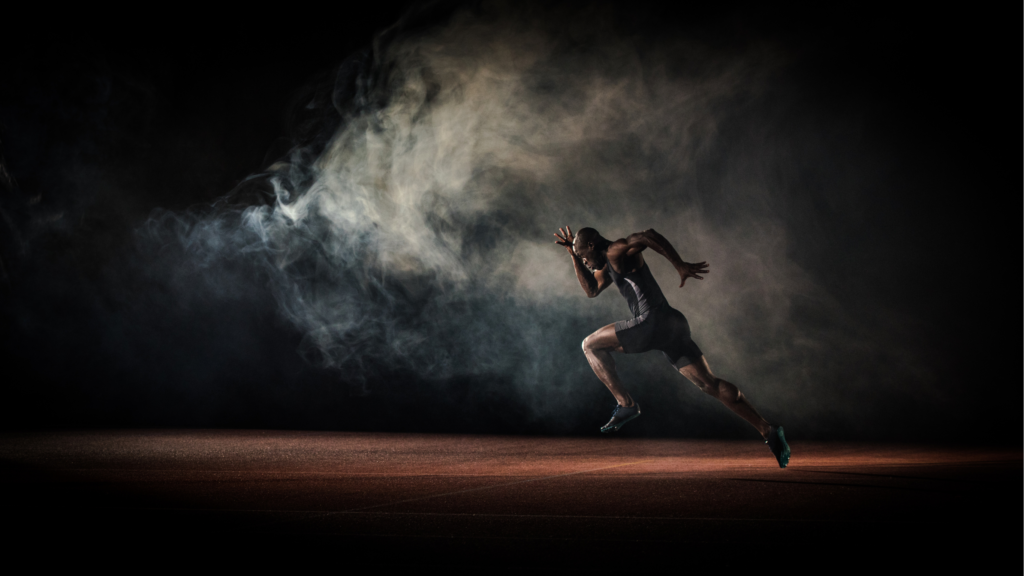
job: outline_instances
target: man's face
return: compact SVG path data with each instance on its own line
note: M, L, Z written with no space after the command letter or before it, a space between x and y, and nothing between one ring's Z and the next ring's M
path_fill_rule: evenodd
M592 246L576 241L573 247L576 254L580 257L584 264L589 269L594 270L597 264L595 261L595 255Z

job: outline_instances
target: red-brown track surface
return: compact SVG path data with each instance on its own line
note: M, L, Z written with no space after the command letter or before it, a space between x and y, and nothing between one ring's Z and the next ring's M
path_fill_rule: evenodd
M0 436L0 454L8 526L17 525L21 539L8 540L9 550L44 536L49 542L95 547L127 542L187 555L198 546L210 550L271 553L301 548L303 558L329 556L349 567L367 564L539 567L564 565L597 567L678 565L680 569L750 566L802 568L830 572L851 566L948 568L958 562L975 569L1009 559L1014 570L1020 569L1022 457L1020 448L794 442L790 467L781 471L765 445L758 441L657 440L616 437L568 438L262 431L111 431L7 433Z

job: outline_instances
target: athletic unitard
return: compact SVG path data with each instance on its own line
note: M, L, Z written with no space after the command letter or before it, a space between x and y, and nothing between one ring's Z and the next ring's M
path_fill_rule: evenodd
M677 370L701 358L702 353L691 337L689 325L684 315L669 305L646 263L634 272L623 274L616 273L609 263L606 268L616 286L628 303L633 318L614 323L616 334L625 353L638 353L654 350L662 351Z

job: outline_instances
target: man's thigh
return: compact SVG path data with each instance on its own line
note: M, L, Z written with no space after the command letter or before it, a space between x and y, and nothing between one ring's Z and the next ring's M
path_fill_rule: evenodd
M584 341L583 345L584 349L597 350L607 350L619 352L623 351L615 330L615 323L604 326L588 336Z

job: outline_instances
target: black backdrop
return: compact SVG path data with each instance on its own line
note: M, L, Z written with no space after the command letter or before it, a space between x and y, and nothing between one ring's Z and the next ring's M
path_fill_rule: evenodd
M299 118L308 87L396 20L410 2L380 2L320 10L286 7L270 12L211 15L198 10L63 14L27 13L6 23L0 131L3 158L2 287L3 372L0 413L5 428L153 426L247 427L556 433L589 433L608 406L600 386L580 401L596 406L595 421L527 422L523 409L506 397L477 393L471 380L426 381L407 369L378 373L364 397L335 372L310 365L297 352L301 335L278 317L268 294L262 307L200 302L191 316L132 316L139 305L111 295L105 285L152 292L153 286L118 262L138 225L156 208L175 210L211 203L285 152L302 134ZM1005 261L1018 232L1018 131L1019 8L1012 13L942 12L884 6L772 7L757 3L682 4L671 11L639 1L615 6L622 26L658 35L683 35L725 49L768 40L797 55L794 73L812 100L864 114L864 129L898 155L895 179L929 184L875 192L885 203L848 234L849 243L868 247L847 262L830 263L855 278L857 268L886 270L872 290L926 326L931 361L941 366L938 388L958 393L956 409L916 415L908 404L906 425L887 424L876 438L1018 442L1021 398L1016 378L1017 338L1009 336L1009 289L1017 290L1021 278ZM735 428L686 429L667 425L638 428L636 434L735 435ZM141 340L107 329L113 323L132 323L143 317L152 324ZM850 438L850 432L826 429L819 437ZM900 240L892 243L864 241L871 236ZM842 296L843 283L829 288Z

